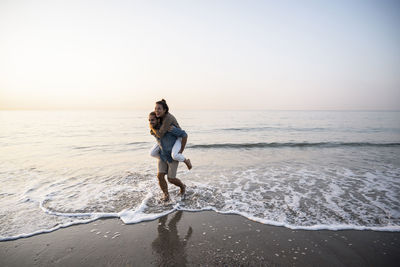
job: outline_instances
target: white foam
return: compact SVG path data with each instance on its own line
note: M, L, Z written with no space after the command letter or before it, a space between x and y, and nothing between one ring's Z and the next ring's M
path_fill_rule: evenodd
M390 226L381 226L377 227L373 226L369 227L370 226L363 226L348 224L334 224L330 225L326 224L320 224L309 226L305 226L293 225L286 223L278 222L276 221L259 218L247 213L230 210L232 211L225 211L223 212L219 211L215 211L222 214L233 214L242 216L250 220L264 224L275 226L282 226L294 230L332 230L336 231L341 230L362 230L381 231L396 232L400 231L400 226L396 225Z
M15 240L17 239L30 237L35 235L45 233L49 233L59 229L68 227L73 225L80 224L89 223L94 221L98 219L99 218L91 218L93 219L81 220L72 222L64 224L48 229L43 229L39 230L29 233L24 233L17 235L5 237L4 236L0 236L0 241L4 241Z
M188 183L188 195L185 201L172 201L162 206L155 200L160 192L153 176L145 174L113 175L92 183L95 179L75 179L69 178L50 184L42 179L37 183L32 182L19 194L1 193L7 203L11 204L17 202L17 206L2 205L0 212L17 214L18 218L24 218L23 208L36 206L44 214L37 213L38 224L30 228L25 228L23 219L6 231L7 236L0 236L0 240L11 240L49 232L76 224L91 222L100 218L119 218L126 224L131 224L154 220L177 210L192 212L209 210L224 214L236 214L257 222L270 225L286 227L290 229L315 230L351 230L400 231L399 221L400 213L398 207L398 182L394 182L400 171L392 166L376 166L367 170L360 170L342 167L320 166L320 163L307 165L290 163L286 165L281 163L275 166L261 166L257 168L242 167L213 170L208 180L204 181L205 174L209 174L209 170L204 169L197 172L189 172L185 178L192 182ZM125 208L111 208L116 203ZM175 195L177 189L172 188L171 196ZM54 226L54 217L59 225Z
M128 224L132 224L141 222L154 220L158 218L166 215L176 210L179 204L175 204L174 208L161 213L146 213L144 212L148 206L147 205L150 199L154 197L154 196L151 192L147 194L145 198L139 206L139 207L134 210L125 210L119 213L118 215L124 223Z
M86 213L76 214L66 214L49 211L43 208L44 211L53 215L67 217L76 217L89 216L92 218L86 219L81 219L67 223L48 229L43 229L28 233L23 233L18 235L3 237L5 236L0 236L0 241L5 241L28 237L39 234L52 232L56 230L78 224L90 223L101 218L114 218L118 217L126 224L134 224L142 222L154 220L178 210L190 212L213 211L222 214L228 214L239 215L253 221L268 225L285 227L294 230L332 230L336 231L341 230L366 230L377 231L400 232L400 226L396 225L378 226L363 226L351 224L317 224L308 226L294 225L287 223L260 218L255 216L250 213L243 212L236 210L219 210L212 206L203 207L199 209L187 208L182 207L179 203L175 203L172 208L160 213L144 213L147 207L147 203L153 196L150 192L136 210L125 210L118 213L94 213L90 214ZM115 234L112 238L117 238L120 234Z
M119 213L108 213L96 212L86 213L82 213L76 212L78 213L65 213L52 211L44 207L43 204L46 201L41 201L40 204L40 208L47 214L56 216L69 217L91 217L96 219L101 218L106 218L119 217Z

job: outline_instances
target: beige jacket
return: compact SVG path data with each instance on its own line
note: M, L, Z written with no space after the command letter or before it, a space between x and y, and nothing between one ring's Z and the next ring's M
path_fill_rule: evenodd
M159 138L162 138L166 132L168 132L169 127L172 125L173 125L176 127L180 128L180 127L176 119L171 113L167 113L162 120L161 124L162 123L160 128L158 129L156 129L152 128L152 132L155 133L153 134Z

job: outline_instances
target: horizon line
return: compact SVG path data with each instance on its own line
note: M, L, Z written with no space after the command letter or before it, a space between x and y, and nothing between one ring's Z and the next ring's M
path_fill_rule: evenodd
M220 109L214 109L210 108L198 109L176 108L175 111L188 111L192 110L201 111L327 111L350 112L400 112L400 109L239 109L230 108ZM48 109L32 108L0 109L0 111L146 111L152 109L138 108L80 108L52 108Z

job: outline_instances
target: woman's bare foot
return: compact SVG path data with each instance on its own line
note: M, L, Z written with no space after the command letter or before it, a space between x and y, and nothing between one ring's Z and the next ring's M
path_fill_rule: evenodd
M186 186L184 183L183 185L180 189L180 191L179 195L183 196L185 194L186 190Z
M185 159L184 162L189 170L192 169L192 165L190 159Z

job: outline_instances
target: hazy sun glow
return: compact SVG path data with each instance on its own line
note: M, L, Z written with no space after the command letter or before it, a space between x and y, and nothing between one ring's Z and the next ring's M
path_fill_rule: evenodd
M164 98L176 108L217 109L400 109L400 4L395 1L312 1L305 3L297 1L70 1L0 1L0 109L148 109L157 99Z

